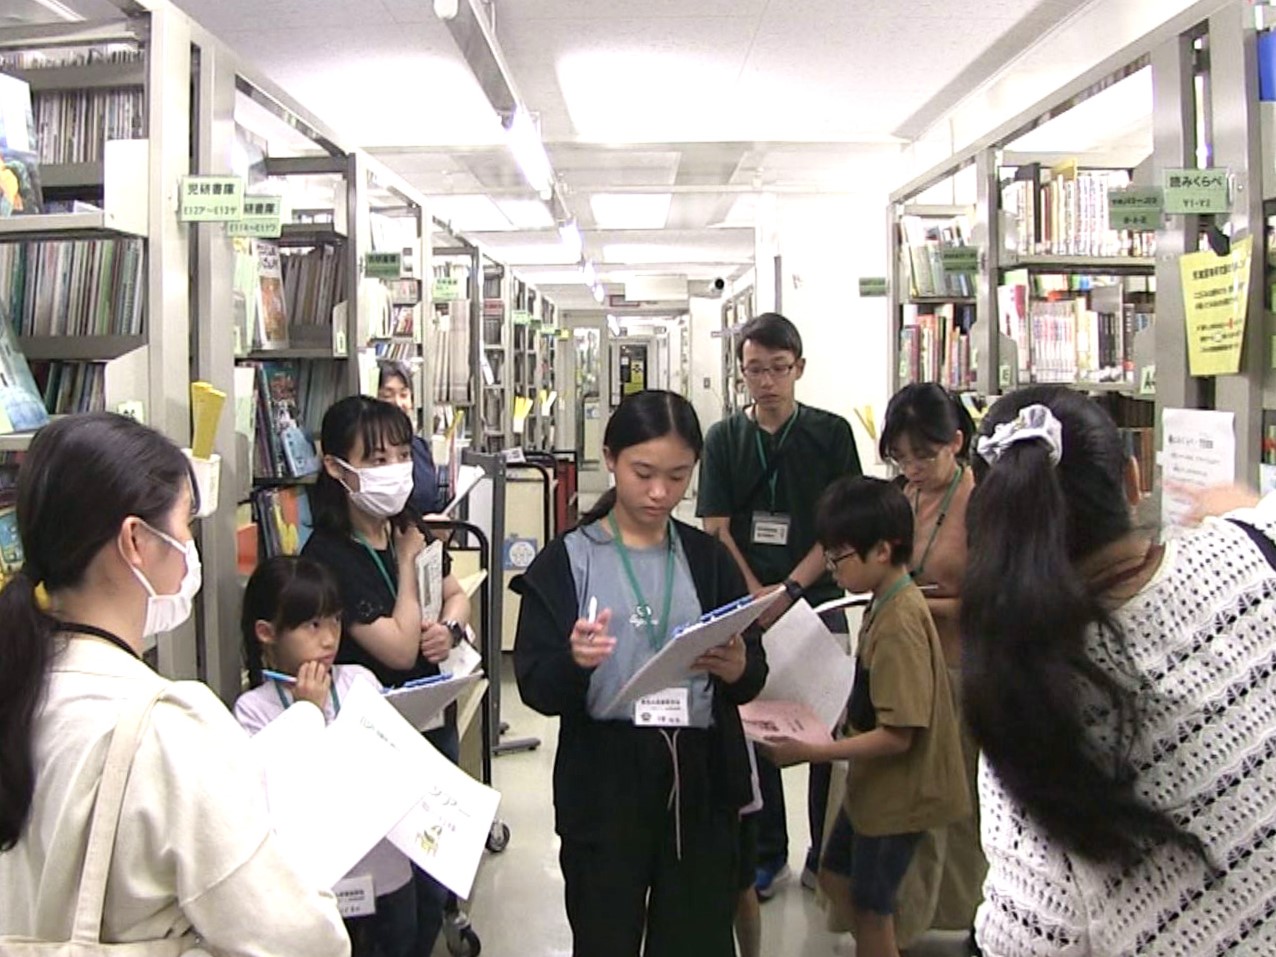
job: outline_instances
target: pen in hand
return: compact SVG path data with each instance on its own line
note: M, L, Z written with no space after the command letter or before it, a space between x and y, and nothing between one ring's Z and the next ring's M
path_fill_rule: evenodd
M290 675L268 669L262 669L262 675L265 679L286 684L297 684L297 679Z
M598 602L596 597L591 596L588 607L587 622L592 625L596 623L598 612ZM592 644L594 639L594 635L591 631L588 641Z

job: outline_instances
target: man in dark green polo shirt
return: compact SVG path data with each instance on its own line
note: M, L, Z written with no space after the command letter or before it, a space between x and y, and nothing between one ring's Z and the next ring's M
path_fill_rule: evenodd
M815 538L815 505L826 487L841 476L862 474L850 425L842 416L796 403L795 388L805 369L801 338L793 323L777 313L765 313L748 322L740 333L736 352L754 405L712 426L706 437L700 470L697 511L709 533L717 535L736 559L752 592L783 583L787 593L761 623L768 626L801 595L813 606L840 596L841 592L825 570L824 555ZM772 895L777 882L787 878L788 841L780 770L759 755L759 775L764 805L759 817L757 891L764 900ZM831 770L828 765L811 765L808 804L812 844L805 863L812 876L817 868ZM843 612L832 613L826 623L839 632L847 631Z

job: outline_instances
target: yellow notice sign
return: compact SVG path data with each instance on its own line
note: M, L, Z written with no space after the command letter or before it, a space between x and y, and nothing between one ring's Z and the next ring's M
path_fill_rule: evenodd
M1233 241L1229 256L1219 257L1209 250L1185 255L1180 260L1189 353L1189 371L1192 376L1213 376L1239 373L1247 310L1253 243L1252 235Z

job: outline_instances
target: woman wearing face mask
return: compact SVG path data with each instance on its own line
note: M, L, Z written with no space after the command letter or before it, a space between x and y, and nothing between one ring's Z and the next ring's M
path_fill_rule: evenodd
M315 528L301 554L330 568L341 587L343 608L342 638L335 663L366 666L385 687L437 674L439 664L465 636L470 612L468 599L450 570L450 560L444 550L442 604L438 621L423 621L414 562L427 543L428 532L419 528L419 516L406 508L413 484L411 420L396 406L361 395L338 400L325 414L320 431L324 465L312 494ZM441 928L446 891L423 872L415 870L420 951L428 955ZM456 762L460 750L453 710L440 727L426 732L426 738L440 751Z
M413 487L407 506L422 515L437 514L447 503L439 494L438 473L433 457L429 439L419 435L413 435L411 443L413 470ZM408 363L396 360L382 363L380 369L377 398L400 408L410 419L414 419L416 411L412 385L412 374Z
M20 471L17 512L26 565L0 592L0 953L15 938L57 943L72 938L79 892L99 880L109 889L100 921L100 940L110 943L151 942L150 954L176 954L198 935L207 949L220 955L303 953L346 957L350 947L332 896L309 885L283 858L270 826L258 771L233 717L205 685L165 681L141 661L148 638L183 624L201 584L200 562L188 525L195 510L188 462L170 441L129 419L106 413L71 417L48 426L37 436ZM133 726L139 729L104 874L85 864L96 801L110 802L106 758L115 734L131 742ZM261 909L262 899L287 899L288 907Z

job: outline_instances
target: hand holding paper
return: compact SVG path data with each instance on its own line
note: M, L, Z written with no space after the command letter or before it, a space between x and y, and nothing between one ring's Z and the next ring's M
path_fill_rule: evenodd
M693 665L693 670L705 672L719 678L728 684L734 684L743 676L747 662L746 652L744 643L740 635L735 635L726 644L710 649L698 658Z

